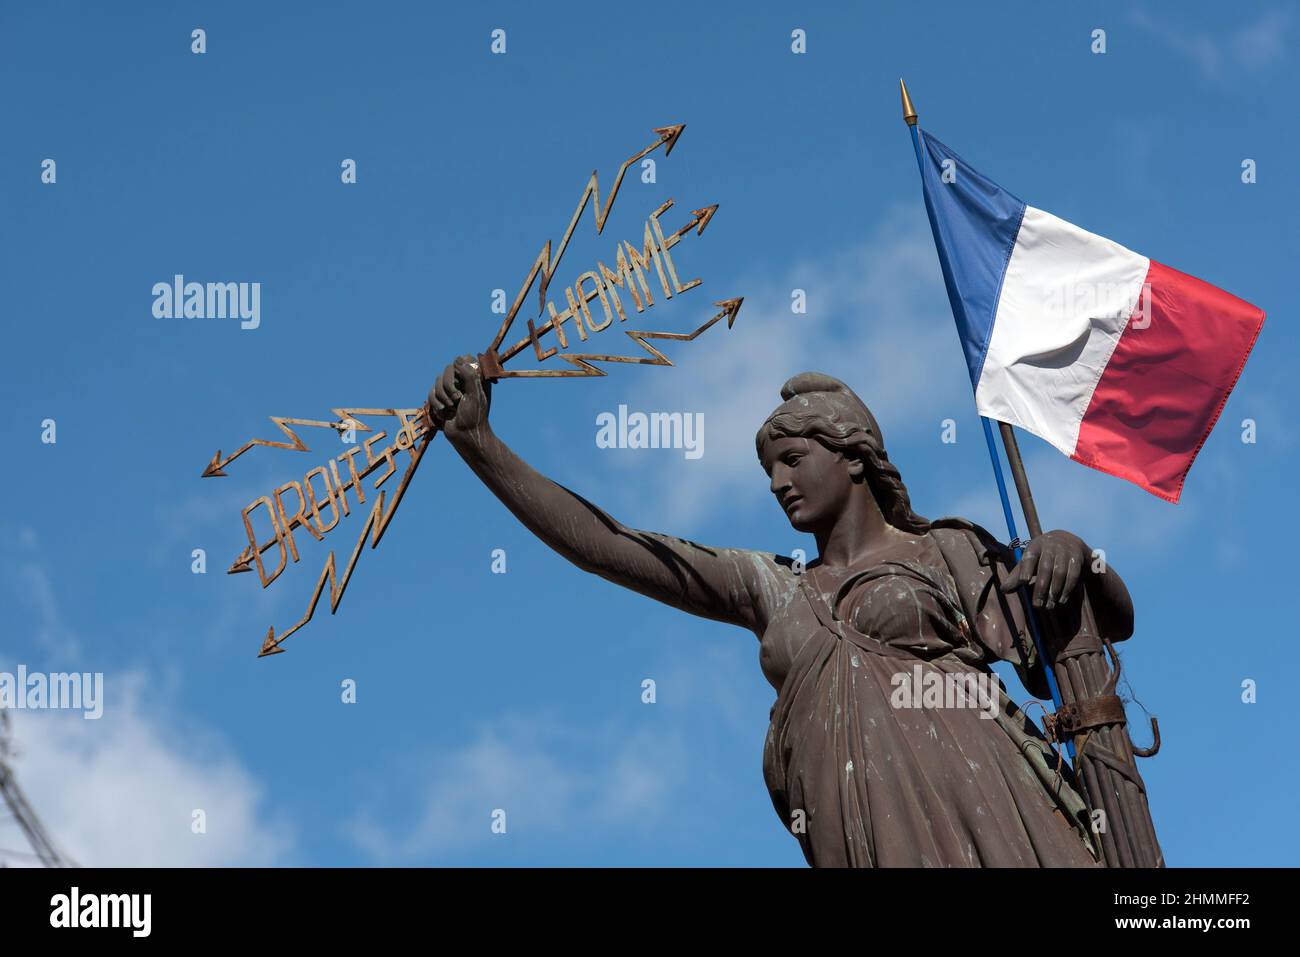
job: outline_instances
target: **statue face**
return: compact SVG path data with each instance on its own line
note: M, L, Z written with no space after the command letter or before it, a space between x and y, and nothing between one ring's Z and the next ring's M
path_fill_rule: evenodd
M817 441L799 437L781 437L765 441L762 451L762 463L771 479L770 487L793 527L798 531L811 533L831 525L848 504L855 486L854 471L860 471L860 465Z

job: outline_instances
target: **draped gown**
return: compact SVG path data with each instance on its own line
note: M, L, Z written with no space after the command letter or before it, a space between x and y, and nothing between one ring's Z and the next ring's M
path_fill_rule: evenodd
M1084 803L1036 727L995 682L996 718L977 707L894 707L897 674L990 675L989 662L1000 659L1024 668L1028 655L1019 599L1003 597L996 587L1011 565L1007 552L979 527L956 519L936 522L929 532L891 552L888 560L864 568L797 570L788 559L742 549L711 550L684 540L637 532L664 559L690 569L698 603L701 587L719 601L745 607L760 642L760 666L777 693L763 750L763 773L776 812L812 866L891 866L983 867L1097 866ZM690 596L680 595L672 603L690 608Z

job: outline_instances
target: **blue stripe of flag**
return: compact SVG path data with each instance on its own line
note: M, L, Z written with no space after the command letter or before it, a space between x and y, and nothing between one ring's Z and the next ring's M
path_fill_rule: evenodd
M1024 203L967 165L958 155L925 131L921 131L922 144L921 174L925 201L947 289L973 386L977 387L991 335L1002 283L1025 211ZM955 181L943 182L944 160L951 160Z

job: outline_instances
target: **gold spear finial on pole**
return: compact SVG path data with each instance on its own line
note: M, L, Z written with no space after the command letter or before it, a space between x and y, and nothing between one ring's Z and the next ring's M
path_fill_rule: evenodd
M918 117L911 100L905 83L900 76L900 85L903 113L906 124L910 126L916 126Z

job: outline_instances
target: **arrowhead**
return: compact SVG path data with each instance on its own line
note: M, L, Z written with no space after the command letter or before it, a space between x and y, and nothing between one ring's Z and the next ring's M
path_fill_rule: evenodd
M716 212L718 208L718 203L714 205L693 211L693 215L697 218L698 222L697 235L701 235Z
M203 472L201 477L226 477L227 473L223 472L220 466L221 450L217 450L210 462Z
M685 127L685 123L661 128L657 128L653 131L660 135L666 144L665 151L665 156L670 155L673 148Z
M236 558L236 560L228 570L226 574L234 574L247 572L251 571L251 564L252 558L248 553L248 548Z
M267 636L259 653L258 658L283 653L285 651L276 643L274 635L274 629L272 625L268 630Z
M732 327L741 306L744 300L744 296L718 302L714 304L723 309L728 317L728 328Z

